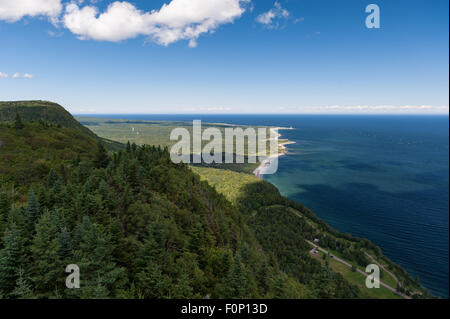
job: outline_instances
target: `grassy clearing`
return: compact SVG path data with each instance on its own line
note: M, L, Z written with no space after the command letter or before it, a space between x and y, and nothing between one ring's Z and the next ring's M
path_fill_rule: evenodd
M380 268L380 277L381 281L390 286L393 288L397 288L397 283L396 281L391 275ZM330 253L344 260L346 260L346 259L340 252L335 250L327 249ZM347 262L354 265L359 269L362 271L365 271L365 268L362 267L356 263L357 262L351 261L351 262L347 260Z
M403 299L386 288L382 286L379 288L368 289L365 284L366 277L356 271L352 271L349 267L331 258L329 261L329 265L333 271L339 273L348 281L352 284L357 286L360 290L360 297L366 299ZM316 254L310 254L313 258L320 262L323 266L326 264L324 259L325 255L321 250ZM386 283L383 279L381 280Z
M365 284L366 277L359 273L350 269L350 268L343 264L332 259L330 259L330 266L334 271L339 273L343 275L349 282L355 285L360 289L362 298L373 299L403 299L403 298L393 293L393 292L382 286L379 288L368 289Z
M206 180L210 184L215 187L217 191L227 197L233 204L240 194L241 188L247 184L256 182L261 181L254 176L249 174L236 172L228 170L200 167L190 167L193 171L201 176L202 180Z

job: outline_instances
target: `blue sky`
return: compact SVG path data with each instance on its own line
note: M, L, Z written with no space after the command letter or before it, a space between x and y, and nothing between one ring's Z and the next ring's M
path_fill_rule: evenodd
M92 1L38 0L35 8L14 8L21 0L0 0L0 100L44 99L60 103L73 113L443 113L448 114L449 96L449 4L447 0L368 0L280 0L276 2L263 0L163 0L119 2L103 0ZM378 4L381 12L381 29L366 29L366 6L371 3Z

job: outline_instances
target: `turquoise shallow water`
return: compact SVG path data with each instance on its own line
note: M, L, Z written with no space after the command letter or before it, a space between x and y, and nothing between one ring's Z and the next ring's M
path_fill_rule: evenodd
M148 120L177 120L188 121L199 119L205 122L282 126L293 126L295 130L279 131L283 136L297 143L288 146L288 155L280 158L279 171L275 174L264 178L277 186L282 194L303 203L333 227L341 231L368 238L383 249L386 256L406 269L435 295L449 298L449 179L449 116L335 116L255 115L103 115L107 117Z

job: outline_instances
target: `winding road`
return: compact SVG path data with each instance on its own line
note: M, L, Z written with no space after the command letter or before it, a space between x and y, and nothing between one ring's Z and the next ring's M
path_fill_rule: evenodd
M380 284L394 293L406 299L411 299L410 297L404 294L399 292L394 288L384 283L380 280ZM330 253L330 256L330 257L339 262L345 265L350 268L353 266L349 263ZM329 252L310 241L306 240L309 244L313 246L313 249L317 249L321 251L326 254L328 254ZM356 267L356 271L368 278L368 274L361 270L357 268ZM372 258L373 261L382 268L384 269L384 267L380 265ZM371 257L370 254L369 257Z

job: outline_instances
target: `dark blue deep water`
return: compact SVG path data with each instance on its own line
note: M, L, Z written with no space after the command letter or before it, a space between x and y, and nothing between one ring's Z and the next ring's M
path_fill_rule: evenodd
M366 237L382 248L386 256L406 269L413 277L418 276L422 284L434 294L445 298L449 295L449 116L311 116L289 115L112 115L104 115L109 118L118 118L156 120L188 120L199 119L205 122L281 126L293 126L296 130L280 131L283 136L297 143L288 146L288 155L280 158L279 169L275 175L265 176L265 179L277 186L282 194L307 206L336 229L360 237Z

